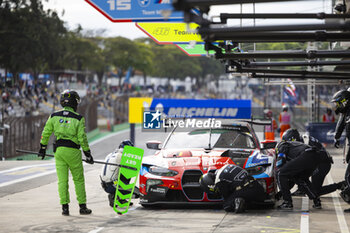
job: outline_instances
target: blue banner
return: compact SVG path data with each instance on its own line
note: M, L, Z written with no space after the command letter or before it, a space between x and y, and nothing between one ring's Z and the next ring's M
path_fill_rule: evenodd
M183 21L183 12L173 11L172 0L84 0L91 5L101 13L113 22L141 22L164 21Z
M322 143L330 143L328 144L334 143L334 139L335 133L336 123L309 123L307 127L306 126L308 133L309 131L309 135L314 137L320 141ZM345 138L345 134L344 131L341 137L341 142L344 143Z
M212 99L206 100L184 99L153 99L150 108L151 111L155 111L158 110L164 114L171 118L181 118L185 117L202 118L226 118L247 119L251 119L251 100L234 100Z

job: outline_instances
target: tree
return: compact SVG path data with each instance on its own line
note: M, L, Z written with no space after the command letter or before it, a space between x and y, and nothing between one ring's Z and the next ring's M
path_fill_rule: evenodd
M136 67L139 65L138 60L139 62L140 53L138 48L134 42L126 38L120 37L114 38L109 38L105 40L105 44L104 55L111 65L118 68L119 86L121 86L121 80L123 75L129 67Z
M57 46L63 44L59 41L66 32L62 22L58 17L56 13L49 10L44 11L40 0L5 0L0 2L0 65L14 74L15 82L18 77L18 72L29 71L33 73L36 79L39 73L52 66L58 61L59 53L61 53L60 46Z
M64 67L82 72L78 75L78 79L83 82L85 82L84 78L86 73L85 72L97 71L102 72L103 77L104 67L100 67L104 65L104 59L102 55L102 50L96 43L91 40L87 38L82 37L80 33L80 27L75 30L68 33L67 42L67 48L64 60Z
M27 47L27 35L22 31L25 25L25 21L22 16L21 12L25 11L28 7L24 5L24 1L12 1L9 0L0 2L0 65L4 67L6 72L9 71L14 75L15 82L18 77L18 72L27 68L28 68L28 60L26 54L23 53Z
M206 57L198 57L201 68L202 66L202 71L200 77L202 78L201 80L199 79L196 80L199 85L200 86L203 80L207 75L211 75L215 79L217 87L218 87L219 76L225 73L225 68L223 64L218 60L216 60Z
M153 53L150 45L142 42L135 42L137 47L138 47L139 52L139 56L138 56L136 61L135 68L136 69L142 72L144 80L144 85L146 85L147 81L147 75L151 74L154 70L154 61L155 57L154 53Z

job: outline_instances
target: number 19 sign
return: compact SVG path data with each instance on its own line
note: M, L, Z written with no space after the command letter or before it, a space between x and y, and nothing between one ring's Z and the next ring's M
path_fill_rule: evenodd
M113 22L143 22L166 21L183 21L183 12L174 11L172 4L172 0L84 0L96 9L106 17Z

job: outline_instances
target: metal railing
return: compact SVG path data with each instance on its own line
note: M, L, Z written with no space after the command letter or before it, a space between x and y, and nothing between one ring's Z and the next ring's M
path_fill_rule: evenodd
M113 110L113 124L118 124L128 122L128 114L129 108L128 104L129 96L125 96L127 95L123 96L117 97L112 106Z
M3 140L4 138L3 145L3 153L4 158L11 158L16 156L16 148L21 147L30 150L39 150L39 144L42 130L49 115L38 115L40 116L20 117L8 117L4 119L4 124L7 124L9 127L3 131Z
M28 150L35 151L39 150L40 144L41 134L47 120L50 114L43 114L37 116L15 117L10 117L4 118L4 124L9 125L3 132L3 155L4 159L12 158L18 156L15 150L19 148ZM86 131L89 132L97 128L97 108L98 100L89 98L84 98L84 99L78 108L79 113L84 116L85 120ZM50 138L53 140L53 137Z

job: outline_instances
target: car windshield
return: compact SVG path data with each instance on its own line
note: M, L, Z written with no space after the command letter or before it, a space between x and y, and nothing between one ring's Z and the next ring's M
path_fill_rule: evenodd
M233 148L252 149L256 148L254 141L252 137L249 133L241 131L240 129L199 129L189 132L175 132L171 135L164 148L167 149L192 148L227 148L231 149Z

